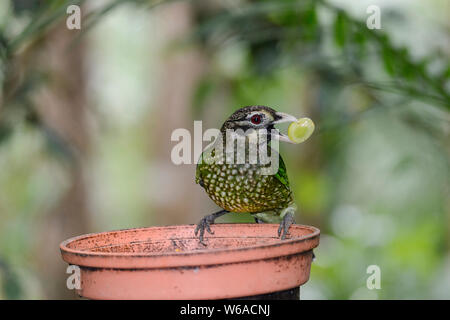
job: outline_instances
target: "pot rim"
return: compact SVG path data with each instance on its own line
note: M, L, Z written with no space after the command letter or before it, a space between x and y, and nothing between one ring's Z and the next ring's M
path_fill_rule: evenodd
M280 240L280 242L268 244L251 245L239 248L231 248L200 249L193 251L169 252L170 253L159 252L153 253L151 252L143 254L138 254L131 252L95 252L87 250L78 250L67 247L68 244L84 239L103 235L113 233L132 231L136 230L137 231L147 229L176 229L182 227L196 226L193 223L188 225L160 226L121 229L101 232L99 233L90 233L70 238L60 243L60 249L64 252L82 255L95 256L116 256L139 257L162 256L174 256L198 254L215 253L231 251L243 251L263 247L277 247L283 244L302 242L309 239L314 238L320 235L320 231L318 228L311 226L296 224L291 226L291 228L298 228L310 230L312 232L304 236L290 239ZM258 226L258 224L236 223L218 223L213 226L233 226L244 225L249 227Z
M280 240L266 244L248 245L242 247L202 249L183 251L137 253L131 252L95 252L90 249L84 250L69 248L68 244L81 240L120 233L135 232L146 230L183 230L196 228L194 224L188 225L160 226L124 229L97 233L92 233L73 237L64 241L59 245L64 260L71 264L90 267L129 269L180 267L185 267L199 265L213 265L219 263L228 263L266 259L295 254L308 251L318 246L319 242L320 230L311 226L295 224L291 228L307 230L308 234L294 237L290 239ZM241 227L246 228L264 228L271 232L275 232L279 224L261 224L233 223L229 224L221 223L212 225L213 230L219 228ZM216 235L208 235L207 239Z

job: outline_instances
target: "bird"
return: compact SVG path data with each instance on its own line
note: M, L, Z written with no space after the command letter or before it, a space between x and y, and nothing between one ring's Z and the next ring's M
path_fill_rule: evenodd
M288 136L275 129L275 124L298 121L296 117L286 113L278 112L270 107L257 105L243 107L231 114L223 124L217 138L207 147L203 151L197 164L195 180L204 190L212 201L221 208L221 210L203 217L197 225L194 231L200 242L205 245L204 241L205 231L213 235L210 225L214 223L217 218L229 212L249 213L253 216L256 223L280 223L277 234L283 240L287 237L290 226L295 223L294 216L297 209L289 183L285 163L277 151L272 148L272 140L277 139L284 142L293 143ZM278 170L262 172L264 168L268 169L268 164L260 161L250 161L249 153L256 148L259 156L262 150L270 154L272 160L278 158ZM232 141L231 137L245 139L245 157L239 161L235 160L232 152L239 153L238 144L233 142L232 148L226 150L227 142ZM266 132L266 139L256 139L255 134L259 132ZM231 150L232 159L228 156ZM218 161L219 154L222 161ZM220 150L224 150L220 155Z

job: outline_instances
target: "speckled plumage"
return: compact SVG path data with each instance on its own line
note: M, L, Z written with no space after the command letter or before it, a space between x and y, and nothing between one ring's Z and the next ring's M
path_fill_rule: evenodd
M212 164L202 163L198 165L197 174L197 183L201 184L211 199L219 206L227 211L256 213L285 208L292 202L292 194L288 184L283 184L280 180L277 175L262 175L259 170L260 166L256 164ZM280 165L282 164L282 160L280 156Z

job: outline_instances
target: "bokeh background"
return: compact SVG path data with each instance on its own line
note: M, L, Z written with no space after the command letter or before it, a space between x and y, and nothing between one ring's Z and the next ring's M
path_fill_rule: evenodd
M84 233L145 226L194 223L217 208L194 182L195 165L174 166L170 159L172 131L177 128L193 129L193 120L203 120L203 129L220 127L226 117L240 106L262 104L299 116L308 116L316 122L316 133L302 145L280 145L299 208L296 222L318 226L323 233L309 281L301 291L302 299L450 299L450 176L449 167L450 99L450 2L443 0L350 1L338 0L265 0L129 1L105 0L75 1L1 0L0 13L0 299L75 298L75 293L66 288L66 265L60 257L58 244L66 238ZM71 3L82 6L81 30L66 29L67 8ZM370 30L366 27L367 7L374 4L381 8L381 30ZM368 265L381 267L381 290L367 290ZM230 215L220 221L252 221L248 215Z

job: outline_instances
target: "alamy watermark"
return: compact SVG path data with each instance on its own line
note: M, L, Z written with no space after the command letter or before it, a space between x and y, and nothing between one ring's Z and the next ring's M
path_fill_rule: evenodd
M73 29L81 30L81 10L80 6L76 5L69 5L66 10L66 13L69 15L66 20L66 25L69 30L75 30ZM368 29L381 29L381 11L379 6L375 5L371 5L366 8L366 13L371 15L366 19L366 25Z
M367 278L366 283L366 285L369 290L377 289L381 289L381 270L379 266L377 265L369 265L366 270L366 273L371 275Z
M366 13L371 15L366 19L366 25L368 29L381 29L381 11L379 6L375 5L371 5L367 7L366 12Z
M80 30L81 28L81 8L77 5L69 5L66 10L66 13L70 15L66 18L66 25L69 30L73 30L75 29Z
M66 281L66 285L69 290L74 290L72 289L80 290L81 288L81 271L79 266L75 265L69 265L66 270L66 274L70 274Z

